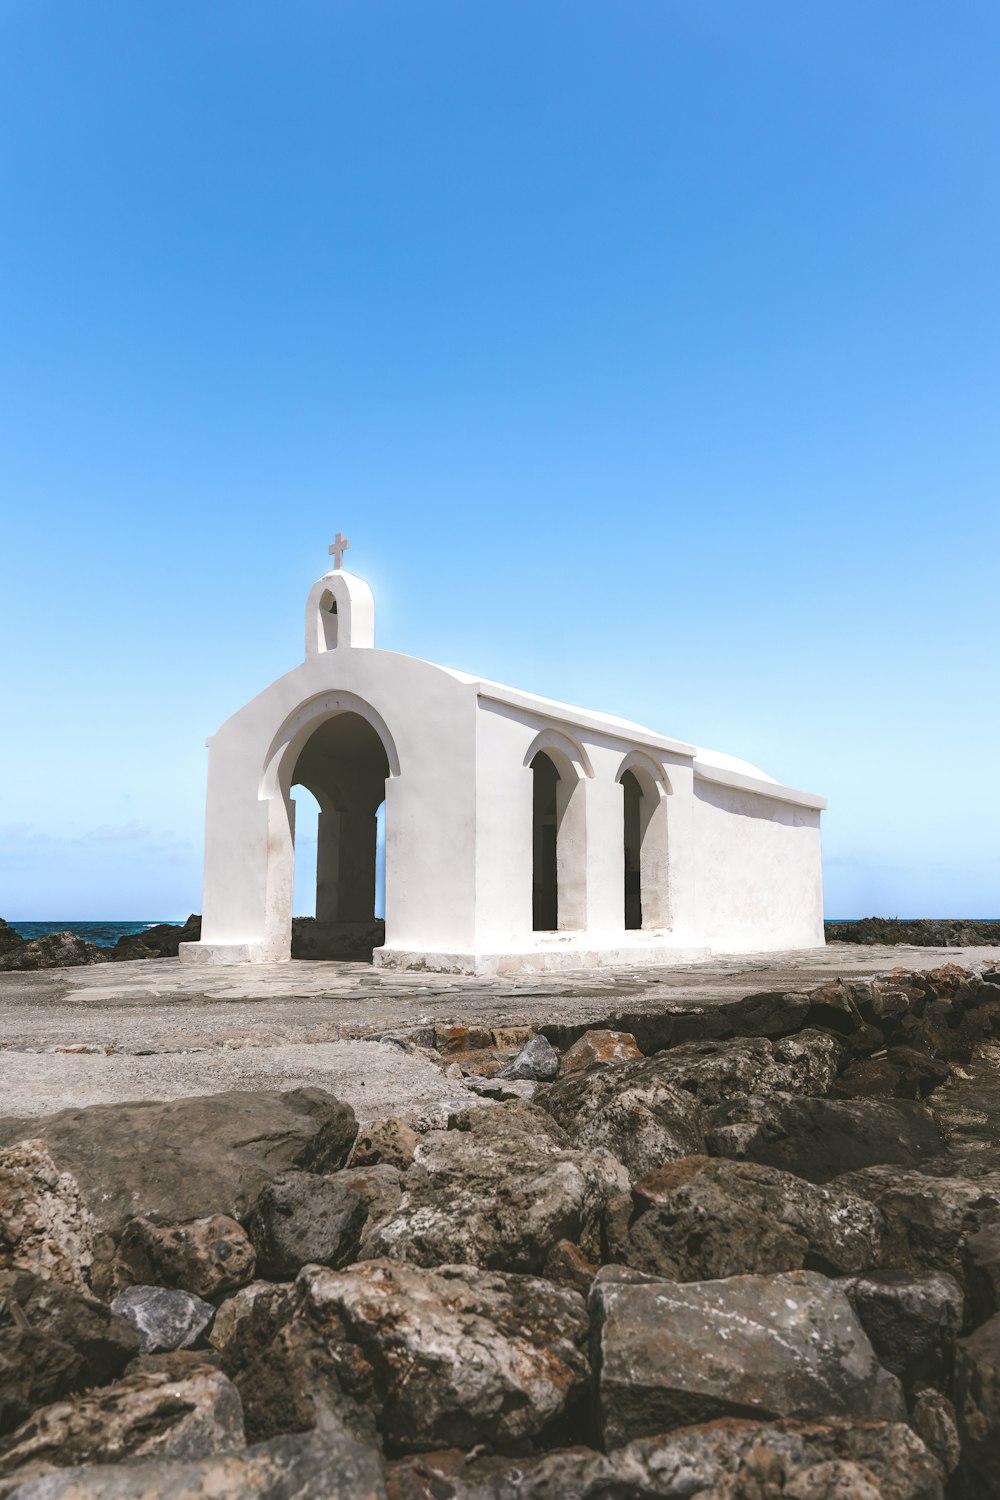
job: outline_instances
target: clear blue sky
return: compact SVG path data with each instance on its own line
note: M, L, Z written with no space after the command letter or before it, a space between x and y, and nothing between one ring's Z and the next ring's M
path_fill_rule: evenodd
M380 644L641 720L664 732L743 756L793 785L824 793L827 914L1000 915L998 627L1000 9L990 0L945 6L925 0L684 0L288 0L0 0L0 468L3 643L0 914L16 919L180 916L199 906L206 735L254 692L300 659L303 600L338 527L354 539L349 561L377 590Z

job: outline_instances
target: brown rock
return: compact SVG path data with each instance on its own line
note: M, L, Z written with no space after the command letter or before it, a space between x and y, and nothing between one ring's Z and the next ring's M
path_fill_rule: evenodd
M114 1379L139 1351L139 1336L124 1319L114 1315L106 1305L56 1281L45 1280L27 1271L0 1271L0 1433L20 1424L34 1407L49 1403L69 1393Z
M996 1493L995 1486L1000 1470L1000 1314L997 1314L956 1345L955 1404L962 1446L963 1467L976 1487L971 1490L974 1495L990 1496Z
M42 1140L27 1140L0 1150L0 1268L29 1270L42 1277L52 1279L88 1292L88 1277L93 1258L93 1220L83 1201L73 1176L57 1168Z
M65 1470L21 1486L16 1500L386 1500L380 1454L342 1435L312 1432L278 1439L240 1452L221 1454L200 1460L159 1457L120 1465L95 1465Z
M394 1166L403 1171L411 1162L421 1136L402 1120L394 1116L372 1122L358 1134L350 1159L350 1167L360 1167L380 1164Z
M833 1273L863 1270L878 1263L883 1229L879 1213L865 1200L841 1190L819 1187L791 1174L755 1164L696 1156L669 1163L637 1182L632 1190L640 1213L631 1226L624 1258L638 1270L683 1281L808 1268Z
M198 1458L244 1445L241 1399L232 1383L218 1370L204 1366L181 1380L166 1374L137 1374L107 1387L39 1409L23 1424L0 1443L0 1477L22 1483L58 1469L80 1464L110 1462L150 1455Z
M468 1129L431 1132L423 1139L403 1182L404 1193L398 1209L366 1235L362 1257L405 1260L428 1267L456 1263L528 1273L541 1273L556 1243L568 1239L579 1246L584 1258L599 1263L624 1231L629 1211L628 1179L620 1163L606 1152L562 1146L547 1130L548 1117L532 1107L518 1103L468 1111Z
M974 1179L950 1174L948 1158L942 1158L946 1170L941 1174L880 1165L844 1175L827 1185L844 1189L873 1203L881 1212L885 1226L882 1261L886 1266L948 1271L963 1285L966 1270L965 1247L970 1237L1000 1219L1000 1171L989 1171Z
M451 1450L397 1460L387 1466L389 1500L641 1500L781 1500L942 1500L942 1468L911 1429L902 1423L835 1419L812 1423L791 1420L767 1423L730 1418L633 1441L606 1454L584 1447L561 1449L536 1457L512 1459Z
M516 1443L539 1434L584 1396L588 1377L586 1309L580 1295L537 1278L480 1271L468 1266L449 1266L432 1271L392 1262L370 1260L340 1272L308 1266L299 1275L287 1317L269 1340L249 1334L229 1364L246 1406L248 1430L253 1434L312 1425L320 1409L361 1426L373 1416L386 1443L398 1449L432 1449L447 1444Z
M143 1218L132 1219L124 1228L116 1259L117 1282L122 1287L137 1283L184 1289L206 1299L211 1299L248 1283L253 1277L255 1266L254 1248L247 1234L235 1220L225 1215L213 1215L181 1224L160 1225Z
M250 1316L255 1305L259 1302L267 1308L268 1313L275 1313L283 1303L293 1283L276 1283L257 1279L221 1302L216 1313L208 1338L213 1348L220 1351L226 1348L236 1336L241 1326Z
M585 1032L567 1051L562 1058L560 1071L562 1075L580 1072L597 1063L612 1063L638 1058L643 1055L633 1035L622 1031L596 1029Z
M167 1101L97 1105L25 1121L0 1118L0 1145L31 1137L43 1140L58 1170L71 1173L95 1222L96 1235L91 1283L100 1295L112 1292L114 1244L128 1220L138 1216L173 1224L221 1212L242 1222L250 1215L264 1187L281 1172L295 1166L327 1173L345 1164L358 1127L352 1109L322 1090L308 1088L283 1092L232 1092Z

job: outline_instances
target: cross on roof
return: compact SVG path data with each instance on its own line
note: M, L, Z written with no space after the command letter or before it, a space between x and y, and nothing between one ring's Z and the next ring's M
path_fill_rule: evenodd
M328 549L329 554L335 557L334 569L342 569L343 563L343 553L350 548L350 543L349 539L345 538L339 530L333 542Z

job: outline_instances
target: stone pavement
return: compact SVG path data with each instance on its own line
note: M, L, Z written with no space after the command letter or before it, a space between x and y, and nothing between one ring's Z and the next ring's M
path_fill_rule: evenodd
M815 950L709 959L670 967L595 970L505 979L379 971L365 964L319 961L203 969L167 959L0 975L0 1084L4 1114L34 1115L65 1107L132 1098L165 1098L237 1088L325 1087L351 1103L363 1120L387 1113L415 1113L471 1102L463 1083L446 1077L434 1064L371 1041L384 1031L434 1020L486 1026L602 1023L619 1011L658 1012L717 1004L765 990L804 989L834 977L863 978L895 967L920 968L1000 960L1000 949L879 948L834 944Z

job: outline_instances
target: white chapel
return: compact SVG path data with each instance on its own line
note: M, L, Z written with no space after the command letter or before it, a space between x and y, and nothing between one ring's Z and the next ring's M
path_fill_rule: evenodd
M341 567L348 542L337 533L334 568L313 585L305 611L305 659L232 716L210 740L202 938L180 948L185 962L233 963L290 959L295 845L293 787L304 786L319 803L315 929L336 954L339 939L374 926L377 812L385 804L385 942L373 952L377 967L502 974L613 964L666 963L705 956L813 947L823 943L819 796L783 786L746 761L677 740L614 716L571 706L375 646L375 605L369 585Z

